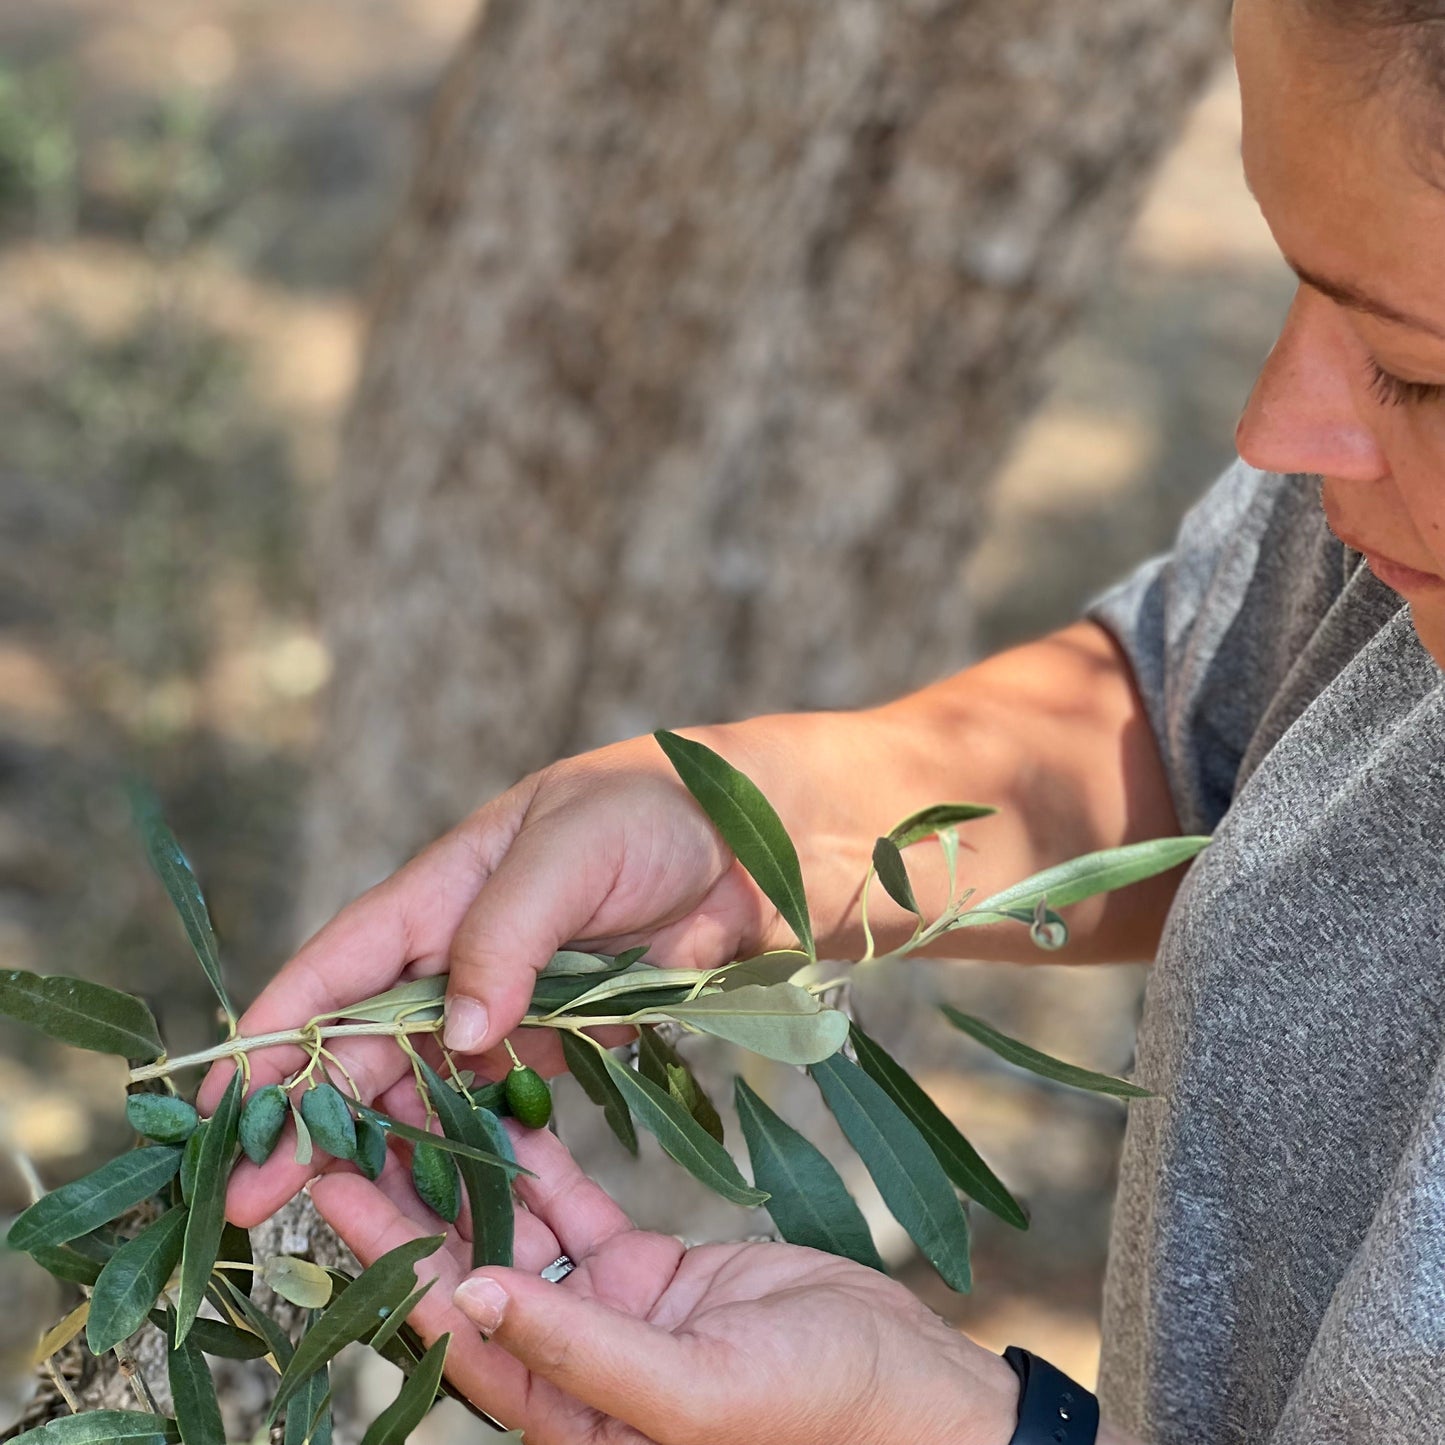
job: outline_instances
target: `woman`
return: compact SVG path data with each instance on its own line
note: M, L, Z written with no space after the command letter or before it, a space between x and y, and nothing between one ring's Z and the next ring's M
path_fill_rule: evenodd
M846 954L859 940L851 892L873 837L910 809L946 796L986 797L1004 810L979 828L976 884L986 890L1066 856L1164 833L1214 831L1215 843L1190 870L1072 910L1073 959L1157 958L1140 1037L1139 1076L1163 1096L1131 1116L1107 1289L1100 1442L1420 1441L1445 1433L1445 963L1440 857L1445 845L1445 211L1445 5L1439 0L1238 0L1234 22L1248 179L1301 287L1237 430L1242 464L1187 519L1175 550L1099 601L1086 621L882 708L854 714L783 716L694 732L758 780L797 839L824 953ZM843 1262L785 1245L681 1246L635 1230L547 1136L518 1143L540 1180L525 1184L517 1269L465 1274L455 1257L415 1318L427 1335L452 1330L452 1379L536 1445L567 1441L1018 1442L1053 1439L1018 1423L1020 1383L1006 1363L944 1328L895 1284ZM290 1024L389 985L401 971L452 970L447 1042L484 1059L522 1016L535 970L565 941L616 950L644 940L667 965L707 964L786 941L775 917L646 740L558 763L491 803L337 918L285 969L244 1021L249 1032ZM315 1202L364 1259L431 1225L395 1164L377 1188L341 1172L313 1184ZM301 1181L279 1161L235 1182L232 1215L261 1218ZM346 1061L368 1091L384 1097L401 1073L392 1052L356 1046ZM562 1253L579 1267L558 1285L536 1273ZM1018 938L980 936L982 956L1012 957ZM925 904L941 902L941 879L921 880Z

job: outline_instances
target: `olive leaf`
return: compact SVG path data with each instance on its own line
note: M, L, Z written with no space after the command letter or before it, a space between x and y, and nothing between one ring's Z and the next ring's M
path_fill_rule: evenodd
M180 1169L180 1189L182 1201L188 1205L191 1201L194 1191L201 1151L204 1145L204 1137L209 1127L209 1121L202 1119L182 1149Z
M404 982L381 993L342 1008L331 1009L325 1016L330 1019L351 1019L365 1022L394 1023L404 1018L422 1017L434 1007L439 1018L448 982L448 974L437 974Z
M157 1059L164 1051L153 1015L143 1002L130 995L87 980L58 975L44 976L17 969L0 970L0 1012L50 1037L79 1048L141 1060Z
M384 1130L412 1143L427 1143L458 1156L482 1162L502 1171L510 1178L522 1173L532 1177L531 1172L510 1159L449 1137L435 1135L387 1115L369 1106L357 1104L356 1108L359 1115L376 1123Z
M226 1188L235 1151L244 1082L241 1069L236 1070L204 1131L185 1230L176 1307L176 1339L184 1341L204 1299L225 1226Z
M740 1077L735 1084L735 1101L756 1184L770 1193L766 1206L783 1239L790 1243L823 1250L886 1273L863 1216L833 1166L817 1148L770 1109Z
M280 1381L272 1406L272 1420L310 1377L331 1360L346 1345L369 1336L389 1312L402 1303L416 1286L415 1265L442 1246L444 1235L411 1240L383 1255L350 1284L299 1341Z
M466 1156L456 1159L466 1188L472 1231L472 1268L479 1268L489 1264L511 1267L513 1260L514 1213L508 1173ZM512 1152L509 1139L496 1116L485 1110L477 1110L447 1085L423 1059L417 1062L445 1135L454 1141L509 1160Z
M910 815L890 829L886 837L899 850L949 829L958 824L993 815L998 811L993 806L965 803L943 803L928 806Z
M687 1064L655 1026L645 1026L639 1030L636 1066L639 1073L673 1098L691 1115L704 1130L720 1143L724 1143L724 1131L721 1119L711 1100L691 1072Z
M440 1386L450 1334L440 1337L427 1352L412 1374L406 1379L396 1399L377 1418L363 1435L362 1445L403 1445L431 1408Z
M411 1312L437 1281L434 1277L421 1282L399 1306L389 1312L380 1327L369 1341L370 1347L379 1353L384 1353L389 1343L405 1325Z
M226 1437L213 1378L201 1348L191 1335L180 1339L177 1334L178 1320L172 1311L168 1316L168 1374L178 1426L184 1445L225 1445Z
M95 1284L101 1271L118 1246L108 1230L85 1234L65 1244L36 1246L27 1250L35 1262L58 1279L90 1287Z
M640 1000L631 1008L615 1006L614 1012L629 1012L653 1006L645 996L654 992L680 990L689 992L698 985L706 985L713 970L695 969L666 970L643 967L609 976L553 1009L553 1013L580 1011L587 1007L617 1000L625 996L638 995Z
M539 972L539 978L607 975L627 970L647 952L647 945L642 945L614 956L573 950L559 950Z
M299 1108L288 1100L288 1106L296 1134L296 1144L294 1152L294 1162L303 1168L311 1165L314 1157L314 1147L311 1131Z
M329 1445L332 1433L332 1419L329 1407L332 1391L329 1366L324 1365L301 1384L286 1410L282 1445ZM314 1310L307 1316L307 1329L313 1328L319 1315Z
M171 1445L181 1439L175 1420L157 1414L122 1410L94 1410L56 1418L12 1438L8 1445Z
M83 1178L50 1192L20 1214L11 1226L7 1241L12 1248L29 1251L38 1247L64 1244L109 1222L165 1186L178 1173L182 1150L169 1146L146 1146L122 1154Z
M31 1359L40 1362L48 1360L71 1343L86 1326L90 1307L89 1300L84 1300L47 1331L41 1338L31 1354Z
M889 837L881 837L876 840L872 855L872 864L880 883L891 899L901 907L922 918L922 911L915 897L904 861L897 845Z
M188 1343L193 1342L206 1355L241 1361L260 1358L270 1352L267 1341L252 1331L223 1321L202 1316L195 1321L188 1336ZM151 1311L147 1318L161 1330L167 1329L167 1314L157 1309Z
M272 1317L261 1309L224 1274L218 1274L218 1278L226 1295L250 1327L263 1338L278 1368L284 1371L294 1355L294 1348L286 1334ZM192 1327L199 1327L202 1322L199 1318Z
M611 1131L631 1154L637 1155L638 1146L635 1128L625 1100L597 1055L597 1050L583 1042L568 1030L560 1030L558 1034L567 1067L592 1102L602 1109L604 1118ZM645 1037L650 1031L645 1029L640 1032Z
M951 1184L925 1140L894 1101L866 1072L840 1054L810 1068L830 1109L869 1172L892 1213L949 1286L962 1292L971 1288L968 1219Z
M132 804L135 819L152 865L177 911L202 968L233 1029L237 1020L237 1013L229 997L222 976L218 948L213 927L200 886L175 837L161 816L156 799L146 789L132 788Z
M777 815L760 790L746 776L705 745L661 729L653 734L677 773L750 876L790 926L803 951L815 958L816 951L797 851Z
M798 950L782 949L726 965L714 972L710 982L725 991L753 985L768 986L789 981L804 968L808 967L813 961L808 955Z
M186 1209L174 1208L162 1214L135 1237L117 1249L96 1278L87 1325L87 1343L91 1353L99 1356L130 1336L144 1323L179 1262L186 1220Z
M312 1262L289 1255L276 1255L266 1261L261 1272L262 1281L280 1297L299 1307L309 1309L324 1309L330 1301L332 1293L332 1280L326 1269Z
M1028 1229L1028 1218L1015 1199L964 1136L921 1087L887 1052L854 1023L850 1035L857 1062L889 1095L922 1135L952 1183L1006 1222L1018 1229Z
M1055 910L1167 871L1196 856L1211 841L1207 835L1157 839L1091 853L1044 870L979 902L978 906L961 915L952 928L970 927L975 912L1021 914L1025 922L1032 921L1033 910L1042 898Z
M232 1275L236 1282L247 1294L251 1294L255 1276L253 1268L254 1258L249 1231L228 1221L223 1228L219 1250L221 1258L216 1268ZM234 1266L234 1270L227 1270L225 1266Z
M999 1031L984 1021L947 1005L940 1005L941 1011L951 1024L1007 1061L1049 1080L1080 1089L1128 1099L1153 1097L1151 1091L1123 1079L1085 1069L1051 1057Z
M727 1150L702 1128L680 1104L651 1081L630 1070L598 1046L599 1055L637 1121L652 1132L667 1153L703 1183L734 1204L749 1206L764 1203L767 1193L747 1185Z
M784 1063L807 1066L835 1054L847 1039L848 1020L839 1010L823 1007L815 996L791 982L767 986L747 985L727 992L705 995L685 1004L668 1006L667 1015L693 1028L743 1046L753 1052Z

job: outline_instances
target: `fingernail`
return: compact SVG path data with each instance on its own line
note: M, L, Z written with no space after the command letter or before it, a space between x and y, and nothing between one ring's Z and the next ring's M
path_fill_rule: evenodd
M468 1316L484 1335L491 1335L501 1324L508 1300L506 1292L497 1281L487 1278L472 1278L464 1281L453 1294L453 1302Z
M489 1021L488 1011L485 1006L473 998L458 995L448 1000L444 1029L444 1041L447 1048L460 1052L472 1052L478 1049L486 1035Z

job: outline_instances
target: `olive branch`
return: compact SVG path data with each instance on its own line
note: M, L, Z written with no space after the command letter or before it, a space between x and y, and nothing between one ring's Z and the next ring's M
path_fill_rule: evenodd
M224 1220L226 1182L240 1155L264 1164L291 1125L299 1163L319 1149L377 1179L390 1151L408 1151L417 1193L445 1224L469 1210L473 1266L512 1264L516 1159L502 1118L541 1128L552 1113L549 1085L516 1057L505 1079L481 1083L440 1045L447 977L416 978L290 1029L245 1037L225 985L215 933L196 876L152 800L139 795L135 814L152 864L170 896L226 1022L225 1037L208 1049L172 1057L142 1000L84 979L0 971L0 1012L68 1044L129 1060L127 1113L140 1141L90 1174L42 1196L13 1222L6 1241L86 1296L40 1343L37 1366L83 1330L93 1353L113 1349L146 1327L164 1331L175 1414L106 1410L60 1416L17 1438L25 1445L206 1445L225 1436L206 1355L266 1360L278 1377L268 1423L282 1425L284 1445L329 1445L332 1359L346 1344L362 1341L403 1370L400 1394L368 1429L362 1445L400 1445L444 1391L445 1338L427 1348L405 1321L431 1281L417 1282L415 1267L441 1245L441 1236L406 1243L354 1276L284 1255L256 1262L247 1235ZM885 1269L861 1214L831 1162L739 1078L732 1099L753 1175L749 1182L728 1146L720 1113L669 1036L712 1036L808 1073L894 1215L951 1288L970 1288L968 1200L1025 1230L1027 1212L958 1129L900 1064L829 999L847 982L820 963L796 851L772 806L748 778L702 744L662 731L655 737L689 791L794 934L796 945L702 970L653 968L642 946L616 956L563 949L539 972L522 1028L554 1030L571 1073L624 1148L636 1155L639 1124L682 1167L731 1203L767 1209L781 1238ZM1177 867L1201 851L1207 837L1162 839L1099 852L1053 867L978 902L958 882L959 828L996 810L984 804L942 803L912 814L876 841L860 894L866 965L909 955L951 933L994 923L1023 926L1040 949L1062 948L1069 934L1059 909ZM409 1061L427 1128L384 1114L363 1098L331 1044L341 1039L391 1037ZM943 1003L949 1023L1010 1063L1061 1084L1127 1099L1147 1096L1138 1085L1055 1059ZM949 877L948 905L929 923L910 882L904 851L927 841L942 849ZM229 1058L238 1066L210 1119L180 1094L175 1078ZM879 955L868 913L874 883L917 920L910 938ZM250 1055L283 1046L300 1047L304 1062L284 1081L250 1092ZM294 1341L250 1297L255 1278L309 1312L307 1326ZM635 1052L624 1058L595 1039L593 1029L620 1025L636 1030ZM149 1219L129 1237L115 1224L145 1206ZM429 1042L443 1073L416 1046Z

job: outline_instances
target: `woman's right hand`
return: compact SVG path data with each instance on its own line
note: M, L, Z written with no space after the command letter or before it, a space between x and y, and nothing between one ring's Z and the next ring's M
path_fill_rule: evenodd
M647 736L565 760L523 779L341 911L285 965L239 1022L243 1036L292 1029L415 977L450 971L444 1039L459 1061L488 1077L503 1072L503 1060L485 1058L516 1027L529 1005L537 972L565 944L609 954L647 943L647 962L670 967L708 967L793 941L788 931L679 780L654 740ZM288 1200L314 1171L295 1164L284 1141L260 1170L243 1160L233 1174L227 1213L239 1225L258 1224ZM386 1109L389 1089L410 1087L407 1059L389 1038L334 1040L334 1050L365 1100ZM288 1045L251 1053L252 1089L290 1077L305 1059L301 1048ZM551 1037L525 1040L524 1056L545 1072L560 1069L560 1053ZM213 1110L234 1066L218 1064L200 1093L203 1113Z

